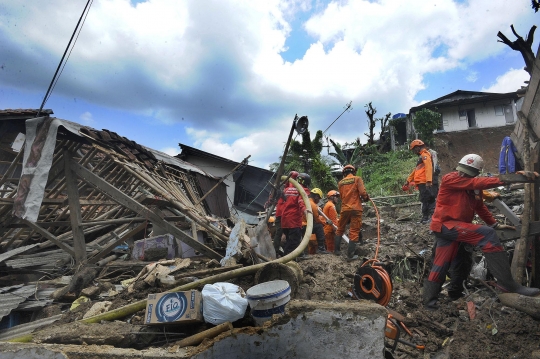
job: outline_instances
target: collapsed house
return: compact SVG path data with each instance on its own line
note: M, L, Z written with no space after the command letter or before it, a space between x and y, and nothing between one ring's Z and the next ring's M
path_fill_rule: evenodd
M209 192L219 181L192 164L145 147L107 130L99 131L71 122L47 116L25 121L37 113L31 110L7 110L0 113L0 158L2 171L0 209L1 216L0 243L1 285L19 285L25 282L55 278L72 271L81 264L101 265L120 257L112 251L124 242L131 243L152 234L170 233L180 241L173 243L174 257L185 258L200 254L219 261L223 256L214 250L226 244L229 213L223 183ZM23 287L12 295L20 299L5 304L0 316L8 318L12 309L46 305L49 301L23 305L30 292Z

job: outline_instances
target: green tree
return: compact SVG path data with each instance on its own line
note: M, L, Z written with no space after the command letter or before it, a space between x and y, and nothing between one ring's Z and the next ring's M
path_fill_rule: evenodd
M433 132L439 128L440 124L441 114L437 112L427 109L423 109L415 113L414 116L413 123L414 127L419 134L421 139L427 144L432 145L433 139Z
M290 148L285 163L285 174L293 170L300 172L304 172L310 175L312 179L311 188L319 187L324 193L336 187L337 183L331 172L331 163L327 159L322 157L321 153L323 146L322 136L322 131L318 130L312 140L309 131L302 133L302 142L291 140ZM275 171L280 163L274 163L270 165L270 169Z
M361 161L362 147L360 143L356 141L355 145L354 150L352 154L349 159L344 152L342 146L338 143L334 142L332 139L328 139L333 147L335 152L331 152L328 154L338 161L333 163L333 165L337 165L344 166L348 164L353 164L351 165L357 166Z

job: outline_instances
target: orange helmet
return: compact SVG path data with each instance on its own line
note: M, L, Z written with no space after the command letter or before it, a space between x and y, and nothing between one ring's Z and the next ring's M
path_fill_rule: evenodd
M353 165L349 164L345 166L344 166L342 170L343 173L348 172L346 171L355 172L356 170L356 169Z
M424 146L424 142L418 139L413 140L410 144L410 150L411 150L415 147L420 146Z
M335 190L332 190L327 193L327 197L337 196L338 198L340 195L340 193L339 192Z

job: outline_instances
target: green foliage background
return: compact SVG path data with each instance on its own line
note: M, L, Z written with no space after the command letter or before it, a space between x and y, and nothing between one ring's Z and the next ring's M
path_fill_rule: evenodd
M363 166L359 168L359 175L363 178L368 194L372 197L386 196L403 194L401 187L405 183L408 176L415 167L418 157L412 151L406 150L400 150L396 151L391 151L387 153L371 153L367 158Z
M429 145L433 145L433 131L439 128L441 116L441 114L437 112L427 109L423 109L420 111L416 112L413 121L414 127L418 132L420 136L420 139Z

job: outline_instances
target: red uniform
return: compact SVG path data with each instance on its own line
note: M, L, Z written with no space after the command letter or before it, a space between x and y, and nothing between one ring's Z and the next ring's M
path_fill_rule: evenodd
M304 202L302 198L297 189L293 186L290 186L284 189L284 195L286 199L284 203L283 202L281 225L282 228L302 228L302 219L303 213L306 209Z
M436 249L432 267L429 277L429 281L443 283L452 261L461 259L457 257L460 242L467 243L475 246L479 246L484 253L502 252L504 250L496 233L492 227L496 222L482 200L482 190L499 186L503 184L498 178L494 177L489 178L485 177L476 178L461 177L458 172L452 172L443 176L435 211L432 217L430 228L436 235ZM476 213L487 225L479 225L471 223Z

